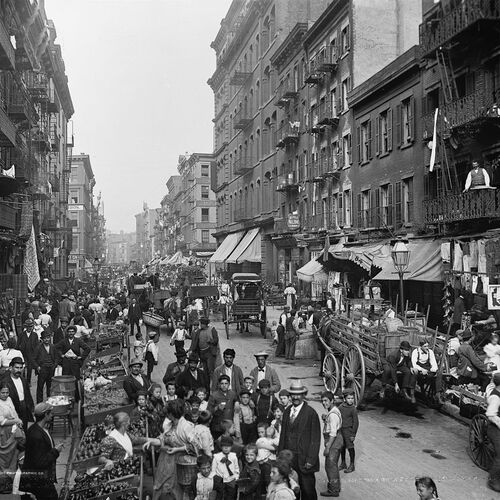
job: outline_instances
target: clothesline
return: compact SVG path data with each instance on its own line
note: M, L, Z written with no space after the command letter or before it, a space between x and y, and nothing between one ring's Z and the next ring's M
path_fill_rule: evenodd
M445 270L444 273L447 274L451 274L458 275L467 274L480 276L485 275L483 276L488 276L489 274L484 272L466 271L465 271ZM500 278L500 274L496 274L492 276L494 277L492 278Z

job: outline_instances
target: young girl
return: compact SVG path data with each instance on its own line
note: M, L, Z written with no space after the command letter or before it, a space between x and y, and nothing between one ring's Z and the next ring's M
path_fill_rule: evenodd
M197 460L198 472L193 478L191 486L192 494L191 499L194 495L194 500L211 500L214 496L214 474L212 471L212 458L202 454Z
M439 500L437 489L435 482L429 477L419 477L421 478L416 478L415 483L416 490L420 500Z
M245 446L243 454L243 466L240 474L240 478L237 482L238 484L239 500L261 500L261 471L257 459L257 448L255 444L249 444Z
M149 414L147 406L147 394L144 392L138 392L136 402L136 407L132 411L130 417L131 419L143 417L147 417Z
M256 444L258 452L257 455L257 461L259 464L261 472L261 493L265 494L270 481L271 462L276 459L275 453L274 453L279 442L276 442L274 435L274 427L269 426L265 423L259 423L257 427L258 438Z
M175 345L175 350L178 351L184 348L184 344L185 340L189 338L188 332L185 326L185 321L180 321L171 338L170 345Z
M193 436L193 440L197 448L197 451L203 453L207 456L211 458L213 454L214 446L214 441L211 433L209 427L212 415L207 411L203 411L199 413L197 424L195 426Z
M94 367L91 371L88 377L84 381L84 390L87 392L92 392L104 386L112 383L111 379L108 379L101 375L98 369Z
M490 339L490 343L484 346L484 351L486 355L485 364L492 363L496 365L496 369L499 370L500 368L500 354L499 335L496 333L492 333Z
M149 426L149 435L155 437L161 434L162 430L161 425L164 418L163 414L164 408L164 403L161 394L162 390L160 384L154 383L150 386L148 402L147 406L149 414L148 420Z
M268 490L266 500L296 500L295 492L291 489L289 476L290 474L290 465L285 461L278 461L271 467L270 478L271 482Z
M176 385L174 381L168 381L166 385L166 394L164 397L165 402L171 401L177 399L176 389Z

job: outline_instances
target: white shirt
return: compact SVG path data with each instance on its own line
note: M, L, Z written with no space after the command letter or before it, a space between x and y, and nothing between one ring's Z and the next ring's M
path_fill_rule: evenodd
M333 406L329 411L325 420L324 425L323 433L327 434L331 437L335 437L340 429L342 425L342 419L340 411L337 407Z
M221 452L215 454L213 458L212 469L212 473L222 478L224 483L228 483L234 480L239 479L239 468L238 459L235 453L231 452L227 455L227 459L231 462L230 464L222 463L222 459L226 456ZM231 470L232 474L230 474L227 465L228 465Z
M226 367L228 366L224 365L224 374L227 375L230 379L230 384L231 384L232 366L230 367Z
M290 417L290 421L291 423L296 419L304 404L305 403L301 403L300 405L291 407Z
M11 376L11 378L15 386L19 397L19 401L24 401L25 398L23 385L21 380L19 377L17 378Z
M419 346L418 348L414 349L411 355L412 365L415 370L420 372L424 369L416 363L419 361L424 364L429 360L430 366L429 371L433 372L437 372L438 368L434 353L430 348L426 354Z
M257 386L260 381L265 379L266 378L265 375L266 369L265 366L262 370L259 368L258 367L257 378Z

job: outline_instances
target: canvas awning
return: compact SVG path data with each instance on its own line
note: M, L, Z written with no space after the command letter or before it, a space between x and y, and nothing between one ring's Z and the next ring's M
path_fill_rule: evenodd
M159 263L161 265L166 265L170 259L172 257L170 256L166 256L162 258Z
M298 269L296 273L299 280L306 282L310 282L314 281L315 275L322 274L326 275L322 264L316 259L313 259L307 263L299 269Z
M337 267L344 269L347 260L357 265L363 269L369 272L373 266L381 268L390 257L390 248L388 244L384 243L377 243L375 244L371 244L356 246L339 248L338 245L332 245L329 250L329 262L333 264L333 268Z
M169 265L178 265L183 264L183 256L182 251L178 251L168 260L166 264Z
M209 260L209 262L214 263L224 263L231 254L236 247L243 236L244 232L240 232L228 234L212 256Z
M254 228L249 230L241 240L238 245L226 260L227 263L240 263L245 261L252 262L261 262L261 239L259 234L260 230L259 228ZM255 241L258 237L258 241L256 244Z
M441 246L439 241L421 240L409 240L408 247L410 251L410 256L408 268L404 275L404 280L436 282L441 282L443 279L443 271L441 255ZM391 257L384 262L381 272L373 277L377 280L398 280L399 278Z

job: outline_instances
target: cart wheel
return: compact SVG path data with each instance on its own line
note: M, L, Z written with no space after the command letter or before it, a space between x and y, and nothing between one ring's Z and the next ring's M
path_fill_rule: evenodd
M352 388L354 391L355 401L355 405L358 406L362 400L364 395L366 379L365 365L363 355L361 349L356 345L351 345L346 352L343 359L341 372L342 388Z
M488 470L490 467L495 455L495 449L487 434L488 420L486 416L481 414L478 414L473 417L469 427L469 445L467 451L474 464L484 470Z
M331 352L326 353L322 368L323 372L323 380L326 390L330 391L335 394L338 386L339 380L339 376L340 372L338 363L335 357Z

